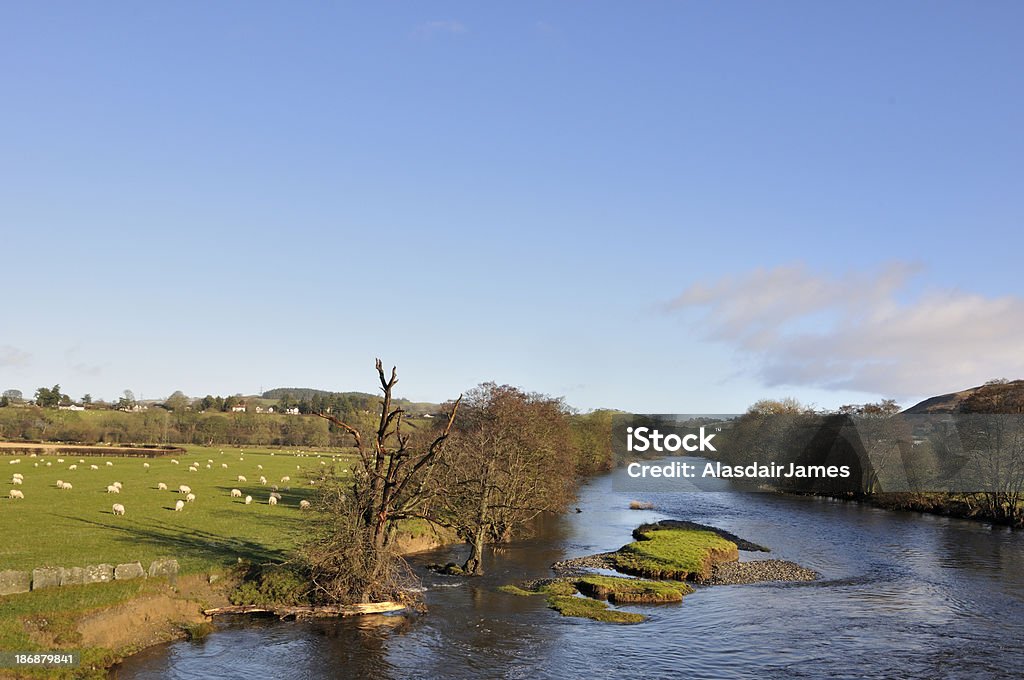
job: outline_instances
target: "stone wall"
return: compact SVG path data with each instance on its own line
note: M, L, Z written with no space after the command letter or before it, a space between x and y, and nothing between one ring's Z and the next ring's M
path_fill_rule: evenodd
M178 573L179 567L178 560L171 558L152 560L147 571L140 562L113 565L109 564L90 565L83 567L41 567L28 571L20 571L12 570L0 571L0 596L62 586L96 583L151 577L173 577Z

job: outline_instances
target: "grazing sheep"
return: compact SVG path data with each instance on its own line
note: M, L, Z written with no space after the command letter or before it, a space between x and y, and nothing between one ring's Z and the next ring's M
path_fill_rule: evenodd
M185 501L190 503L195 501L197 496L193 493L192 493L187 494Z
M77 464L71 464L68 469L71 470L77 470Z
M190 487L186 485L181 485L178 487L178 491L182 494L188 494L192 491Z
M267 484L267 480L265 476L261 476L259 480L261 485L265 485Z
M59 464L63 464L65 462L63 458L58 458L57 461Z
M282 499L281 493L273 492L270 495L270 497L274 498L279 501Z
M268 504L272 506L276 506L278 502L277 498L274 497L274 496L270 496L268 500Z
M279 489L278 484L277 486L276 484L271 486L272 491L278 491Z
M244 501L246 505L247 505L251 504L253 500L252 496L246 496Z
M237 477L237 481L243 483L247 482L246 476L240 475Z
M185 506L185 502L181 500L179 500L175 503L175 507L174 510L178 512L182 511Z
M106 488L106 493L111 494L109 493L119 494L120 492L120 488L116 486L112 485L108 485Z
M230 493L230 497L235 498L241 498L242 494L241 490L237 489L238 488L233 488Z
M311 506L310 502L307 500L301 500L299 504L300 511L301 510L308 510Z
M258 464L257 467L257 469L262 471L263 470L263 466Z
M97 465L93 464L92 463L89 467L90 470L98 470L99 468Z
M47 466L45 467L51 467L52 465L53 464L49 461L47 461L45 465Z
M121 489L123 488L123 484L121 482L117 481L116 481L111 484L119 489Z
M15 489L11 489L9 492L9 498L13 500L14 499L24 499L23 491Z
M197 467L193 467L191 465L188 469L189 472L198 472L199 469Z
M13 465L15 464L19 464L21 461L21 459L19 458L17 459L16 459L9 461L9 464Z
M62 488L63 482L63 480L59 479L57 480L56 481L56 487L58 488Z
M112 467L113 465L113 463L109 461L108 461L104 464L107 466Z
M210 464L212 464L214 461L211 459L207 459L207 463Z
M68 482L63 482L59 487L60 489L65 490L72 490L72 484Z
M84 464L85 462L85 460L83 459L78 459L78 463L80 464Z
M209 464L208 464L204 467L207 469L211 469L213 467Z
M150 468L150 464L148 462L144 462L143 464L143 468L145 469L149 469Z
M15 477L11 480L12 485L22 485L23 483L23 479L19 477Z
M12 478L22 478L24 477L23 473L13 473L12 476Z
M223 469L227 469L228 467L229 466L225 463L222 463L221 466Z
M281 478L281 483L290 482L290 476L285 476Z
M167 490L167 488L168 488L166 484L162 482L161 482L157 484L157 489L160 490Z
M125 515L125 506L121 504L113 504L112 509L112 513L115 515Z
M175 459L171 459L170 463L177 465L179 464L179 461Z

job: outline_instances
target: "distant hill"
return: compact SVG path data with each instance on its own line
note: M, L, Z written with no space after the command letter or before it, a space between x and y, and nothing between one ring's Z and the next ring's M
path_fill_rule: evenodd
M376 395L360 392L334 392L326 390L311 388L276 388L263 392L260 396L267 399L280 399L286 395L290 395L292 399L298 400L311 399L315 396L327 397L342 396L356 398L363 398L373 400L377 399Z
M1013 381L996 381L957 392L931 397L907 409L902 413L911 414L927 414L985 412L990 413L1024 413L1024 380Z
M360 392L334 392L313 388L297 388L276 388L263 392L260 396L264 399L279 400L288 395L294 402L311 401L316 397L327 400L346 402L353 407L377 410L379 402L379 395ZM434 414L442 411L442 406L436 403L428 402L413 402L407 399L397 398L393 403L411 415Z

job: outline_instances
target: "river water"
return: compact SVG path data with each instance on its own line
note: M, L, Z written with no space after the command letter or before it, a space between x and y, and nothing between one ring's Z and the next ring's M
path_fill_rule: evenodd
M642 499L655 502L656 511L631 511L627 503L640 494L616 491L616 472L594 479L580 491L580 511L546 521L534 539L513 545L488 558L486 576L467 580L434 575L421 568L431 562L462 561L460 547L416 556L413 561L423 580L429 612L309 623L246 619L219 622L217 631L201 642L181 642L150 648L110 672L116 678L589 678L621 677L682 678L1019 678L1024 677L1024 534L961 520L879 510L853 503L769 494L729 492L651 493ZM626 607L649 616L641 625L617 625L561 616L545 607L542 597L516 597L495 591L500 584L550 575L549 564L559 559L618 549L638 523L666 518L684 519L717 526L772 549L771 553L741 553L741 559L789 559L823 574L820 580L808 583L700 587L681 604Z

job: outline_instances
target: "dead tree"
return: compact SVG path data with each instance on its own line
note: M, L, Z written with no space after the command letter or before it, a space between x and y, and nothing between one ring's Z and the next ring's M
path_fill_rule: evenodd
M353 469L350 494L333 494L334 507L324 509L335 514L339 526L347 521L350 526L315 549L314 582L318 564L324 570L320 581L347 584L361 592L349 593L362 601L386 594L380 586L394 571L397 558L394 554L393 546L399 521L416 518L428 518L429 503L439 489L431 483L433 470L441 457L462 397L455 401L444 425L429 438L418 437L403 429L404 409L393 407L393 392L398 380L395 367L388 378L381 361L377 358L376 366L383 395L376 431L369 437L357 428L328 413L316 414L352 435L359 458ZM316 583L332 599L343 597L338 588ZM339 573L355 566L368 573L352 575ZM335 559L342 550L351 553L351 558Z

